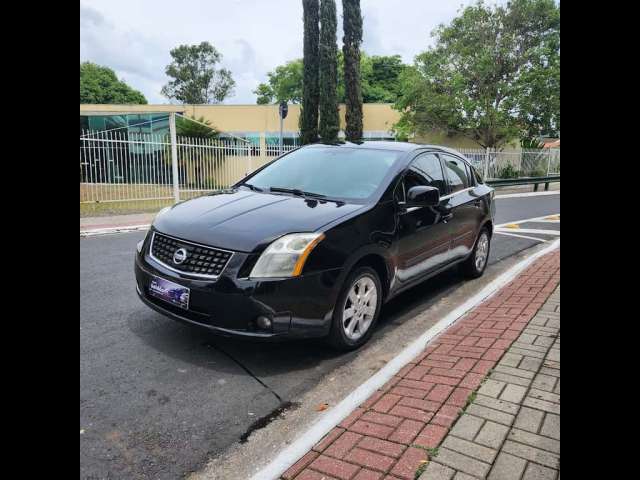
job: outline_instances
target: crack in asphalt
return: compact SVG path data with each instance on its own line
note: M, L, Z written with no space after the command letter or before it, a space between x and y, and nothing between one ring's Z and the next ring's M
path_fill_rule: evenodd
M264 428L278 418L285 418L287 411L296 409L300 406L300 402L292 402L288 401L286 402L281 402L279 406L269 413L253 422L241 436L239 442L242 444L246 443L251 434L255 431Z
M274 395L280 404L285 403L284 401L277 392L259 378L246 366L232 355L217 345L207 342L204 345L208 347L213 348L223 354L240 367L256 381Z
M284 401L280 395L268 385L254 374L250 369L228 352L217 345L207 342L204 345L220 352L240 367L256 381L271 393L279 402L278 406L270 412L253 422L240 437L239 443L243 444L247 442L249 437L255 431L264 428L278 418L284 418L287 411L298 408L300 404L299 402Z

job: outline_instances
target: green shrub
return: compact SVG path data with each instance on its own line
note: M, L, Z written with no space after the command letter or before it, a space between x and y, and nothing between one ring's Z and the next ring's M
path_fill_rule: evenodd
M529 172L528 176L535 177L541 177L546 176L546 171L545 171L541 169L536 169Z
M506 166L501 168L498 172L498 178L504 179L517 178L519 175L519 171L514 168L512 164L507 164Z

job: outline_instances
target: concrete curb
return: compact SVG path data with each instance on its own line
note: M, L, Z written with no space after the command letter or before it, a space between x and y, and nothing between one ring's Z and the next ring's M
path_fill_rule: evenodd
M140 225L135 225L123 226L100 228L96 229L80 230L80 237L94 236L99 235L111 234L118 233L123 233L135 231L145 230L149 228L151 224L144 224Z
M530 197L538 196L555 195L559 195L561 190L555 190L553 191L531 192L517 193L497 195L493 198L499 199L500 198L507 198Z

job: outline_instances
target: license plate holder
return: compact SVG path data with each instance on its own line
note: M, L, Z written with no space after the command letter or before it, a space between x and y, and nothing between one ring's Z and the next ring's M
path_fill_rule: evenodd
M166 302L185 310L189 309L190 288L178 284L163 278L155 276L153 276L149 285L149 294Z

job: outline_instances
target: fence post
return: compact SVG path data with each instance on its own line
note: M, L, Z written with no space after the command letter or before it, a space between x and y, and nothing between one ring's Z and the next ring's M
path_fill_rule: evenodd
M549 148L547 149L548 153L548 157L547 172L547 176L549 176L550 172L551 154L551 148Z
M488 179L488 173L490 150L488 146L485 151L484 174L483 172L484 181Z
M171 112L169 118L169 119L171 150L172 171L173 181L173 191L174 199L176 203L180 201L179 192L179 172L178 167L177 148L176 129L175 116L175 112Z
M250 142L246 144L247 148L247 170L245 174L245 177L249 175L251 172L252 164L251 159L252 147L252 143Z
M267 151L266 136L266 132L262 131L261 133L260 131L260 165L264 165L267 161Z

